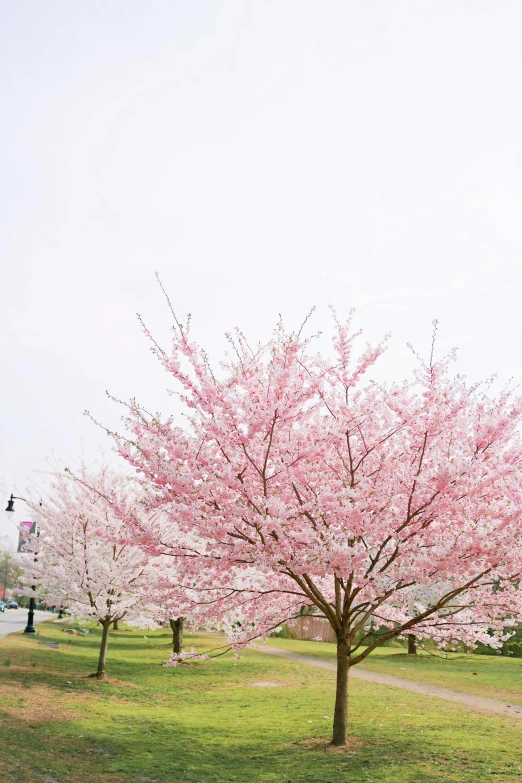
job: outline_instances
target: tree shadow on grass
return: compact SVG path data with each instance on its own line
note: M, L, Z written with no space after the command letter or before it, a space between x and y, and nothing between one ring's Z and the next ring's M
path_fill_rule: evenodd
M107 661L107 680L101 681L89 677L96 669L99 639L74 638L66 641L56 649L50 649L39 645L34 638L12 649L6 649L5 653L10 663L3 672L3 681L29 689L35 684L46 686L61 692L75 693L80 691L118 697L125 700L135 701L146 696L167 696L175 691L181 681L191 689L206 689L226 682L230 676L230 668L222 665L216 667L210 663L198 662L186 667L182 666L176 669L169 668L162 665L169 656L161 649L151 648L144 643L137 646L135 638L132 647L133 657L122 655L125 651L118 645L109 646ZM269 672L270 662L265 660L262 667L256 666L256 673ZM249 679L249 671L236 670L235 677ZM68 654L70 647L73 654Z
M472 781L472 776L451 777L445 772L424 777L424 762L416 740L395 740L391 743L365 741L359 736L344 750L332 752L328 749L328 736L303 737L294 741L287 736L283 742L279 730L268 730L247 740L233 732L228 732L218 725L203 727L199 730L176 721L175 714L165 720L148 720L137 715L112 720L110 726L99 726L91 737L88 728L81 728L85 738L103 747L107 753L105 771L123 774L129 783L144 777L163 783L180 780L186 783L228 783L232 781L255 783L271 780L291 783L348 783L356 780L389 781L391 768L398 772L401 766L408 770L408 777L399 780Z

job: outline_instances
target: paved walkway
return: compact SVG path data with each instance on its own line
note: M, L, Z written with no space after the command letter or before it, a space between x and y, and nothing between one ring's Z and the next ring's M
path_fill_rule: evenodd
M522 705L512 704L494 699L476 696L441 687L413 681L375 672L368 671L357 666L351 670L350 676L354 678L398 688L428 696L447 700L460 704L472 710L490 714L496 714L522 720ZM250 644L257 651L289 659L310 666L336 672L336 662L299 654L266 645Z
M7 609L2 613L0 613L0 638L14 632L22 630L26 627L28 615L28 609ZM34 624L53 618L52 613L36 610L34 616ZM55 619L58 616L54 615Z

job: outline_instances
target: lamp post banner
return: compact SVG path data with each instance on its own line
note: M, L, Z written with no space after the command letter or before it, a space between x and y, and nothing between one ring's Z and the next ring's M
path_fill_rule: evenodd
M19 525L19 531L18 552L22 551L24 546L28 539L31 534L35 533L36 527L36 523L32 521L22 521Z

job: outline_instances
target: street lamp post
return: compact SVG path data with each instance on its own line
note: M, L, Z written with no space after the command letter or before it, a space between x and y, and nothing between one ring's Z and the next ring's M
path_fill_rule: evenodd
M6 508L5 511L7 518L11 518L15 512L14 509L14 501L15 499L19 499L24 500L23 498L11 494L11 495Z
M23 633L32 634L36 632L34 625L34 614L36 606L36 601L34 595L32 595L29 602L28 621ZM10 518L14 515L14 500L17 499L27 502L24 498L11 494L10 498L8 501L5 511L6 515ZM33 593L37 590L34 584L32 587ZM35 563L37 559L35 552ZM32 528L30 532L34 532Z

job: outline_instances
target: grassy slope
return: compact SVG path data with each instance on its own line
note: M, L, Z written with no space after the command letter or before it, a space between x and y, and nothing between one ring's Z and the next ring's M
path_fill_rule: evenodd
M419 651L417 658L408 658L403 648L381 647L376 650L359 666L369 670L449 688L459 691L516 703L522 703L522 659L491 656L455 654L444 659ZM334 644L278 639L270 639L268 644L303 654L335 660L336 652Z
M121 631L112 635L109 651L110 681L103 683L85 677L94 668L99 634L69 639L57 626L45 625L37 638L18 635L0 640L0 780L5 783L52 783L141 783L158 780L162 783L263 783L270 780L280 783L346 783L357 780L401 783L451 781L462 783L493 781L515 783L522 779L522 726L506 719L484 717L449 704L363 682L353 682L351 704L352 750L340 753L324 751L331 727L334 675L248 650L236 665L228 654L209 662L171 669L159 666L168 656L168 633L147 634ZM262 680L280 683L285 687L266 689L245 687L250 683ZM217 640L188 638L187 643L207 648ZM60 641L58 651L37 645L43 641Z

